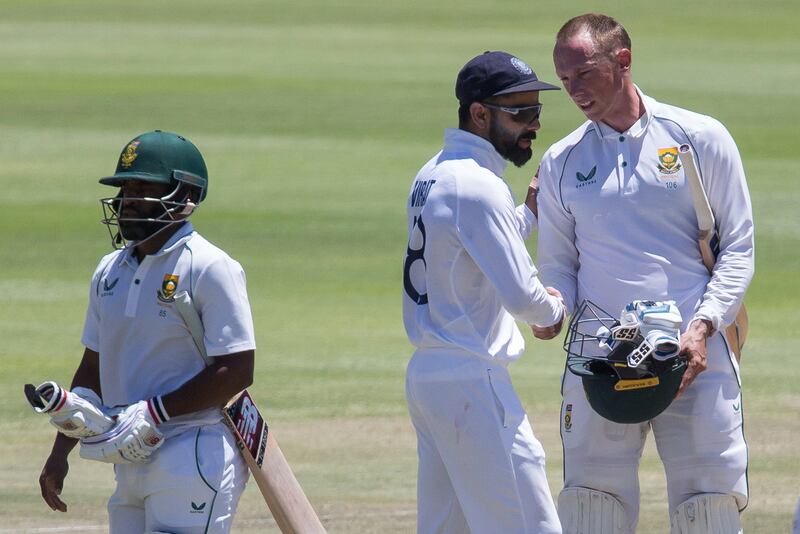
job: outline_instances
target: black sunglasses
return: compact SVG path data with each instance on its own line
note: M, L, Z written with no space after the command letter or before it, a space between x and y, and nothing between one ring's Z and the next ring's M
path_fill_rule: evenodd
M480 103L486 107L499 110L510 114L514 122L527 125L532 123L539 118L542 108L542 104L540 103L529 106L522 106L512 107L493 104L485 102Z

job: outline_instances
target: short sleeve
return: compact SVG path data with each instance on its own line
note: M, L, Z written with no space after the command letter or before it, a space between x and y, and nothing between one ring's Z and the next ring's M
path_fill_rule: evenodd
M255 340L252 316L246 288L246 276L240 264L229 257L222 257L209 264L198 276L193 293L205 330L205 343L208 356L220 356L255 349Z
M99 337L100 331L99 294L99 286L104 273L117 255L117 253L112 253L101 259L93 274L89 291L89 298L81 339L82 346L99 353L100 341Z

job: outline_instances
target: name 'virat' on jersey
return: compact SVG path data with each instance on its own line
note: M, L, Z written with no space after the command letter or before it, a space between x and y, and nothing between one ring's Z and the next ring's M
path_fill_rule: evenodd
M717 327L732 320L752 273L753 227L750 201L742 165L735 143L723 125L712 118L663 104L641 94L647 111L628 131L619 133L602 123L587 122L554 146L544 156L540 170L540 236L537 260L545 283L561 289L571 310L585 297L617 311L633 299L676 300L685 318L701 317L709 319ZM678 148L687 142L696 154L702 180L717 221L722 252L711 284L697 244L698 228L691 195L678 154Z

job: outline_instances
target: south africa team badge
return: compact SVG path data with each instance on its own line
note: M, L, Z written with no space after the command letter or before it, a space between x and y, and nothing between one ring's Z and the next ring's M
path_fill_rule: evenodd
M136 151L138 146L140 145L140 141L136 140L129 143L123 152L120 157L120 166L125 169L130 168L136 158L137 158L138 154Z
M572 411L573 407L571 403L566 404L564 416L564 432L570 432L572 427Z
M667 148L658 149L658 156L659 164L657 165L658 169L662 175L673 175L681 169L681 165L678 159L678 151L676 147L671 147Z
M162 302L169 303L174 302L179 279L179 275L170 274L164 275L161 288L157 292L158 299Z

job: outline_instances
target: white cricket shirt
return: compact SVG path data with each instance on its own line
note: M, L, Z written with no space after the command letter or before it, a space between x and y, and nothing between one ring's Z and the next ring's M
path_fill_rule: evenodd
M505 362L517 359L524 350L524 340L515 322L515 318L530 324L552 325L561 318L563 306L560 300L547 294L537 277L537 271L524 244L523 235L530 232L532 215L524 205L516 209L511 190L501 177L507 163L487 140L460 129L449 129L445 131L444 148L421 169L413 182L407 204L409 241L404 264L403 320L409 339L418 349L457 349L492 361Z
M172 298L185 289L191 295L205 327L205 345L209 356L223 357L228 354L255 349L255 340L244 272L240 264L194 231L189 221L156 254L148 255L139 264L132 252L133 247L111 253L103 258L94 273L82 341L86 347L99 353L101 386L103 403L108 406L125 405L173 391L202 370L205 363L179 313L173 309ZM185 427L220 421L220 409L209 409L172 418L159 427L169 437Z
M537 258L544 282L559 289L571 311L584 299L590 299L614 316L633 299L675 300L687 325L695 318L709 319L716 330L732 322L754 272L754 250L752 208L742 164L736 145L723 125L712 118L658 102L640 93L647 112L627 131L620 133L601 123L587 122L553 146L544 154L539 173L539 235ZM697 241L698 229L690 189L676 153L679 145L690 144L699 163L699 172L718 226L721 248L712 277L703 265Z

